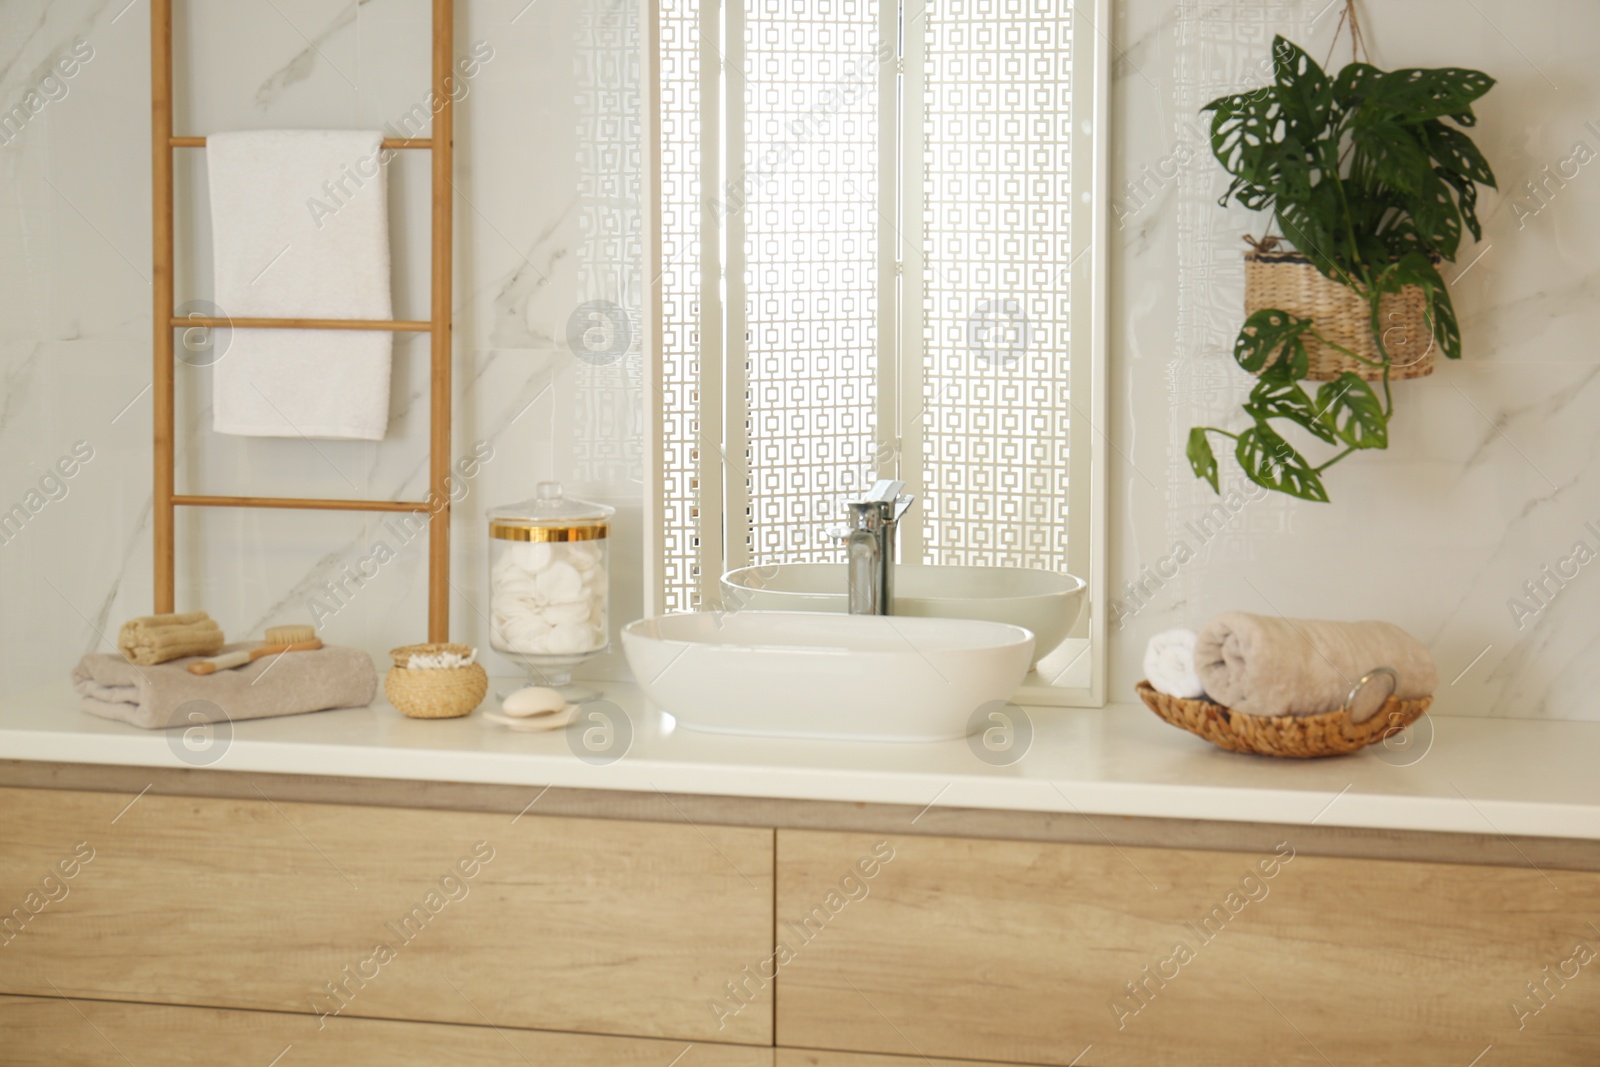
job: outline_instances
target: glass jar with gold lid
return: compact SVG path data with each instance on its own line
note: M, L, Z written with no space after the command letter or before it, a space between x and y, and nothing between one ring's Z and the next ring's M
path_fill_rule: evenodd
M535 673L537 685L568 686L573 668L607 648L609 584L608 533L613 507L565 497L559 482L541 482L534 498L488 511L489 533L491 644L497 650L523 663Z

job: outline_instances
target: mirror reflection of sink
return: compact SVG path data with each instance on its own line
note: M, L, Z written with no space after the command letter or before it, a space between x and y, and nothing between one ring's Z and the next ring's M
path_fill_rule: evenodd
M655 704L674 715L680 725L705 731L835 740L931 741L961 738L987 723L981 709L1007 700L1020 684L1033 659L1033 635L1020 627L978 620L837 615L806 612L683 613L636 621L622 629L622 644L635 679Z
M894 567L894 614L900 616L985 620L1029 628L1036 636L1035 661L1058 647L1076 625L1084 604L1085 581L1072 575L1042 569L986 566L900 564ZM845 566L837 563L786 563L739 568L724 575L721 582L725 608L731 610L845 612L847 607Z

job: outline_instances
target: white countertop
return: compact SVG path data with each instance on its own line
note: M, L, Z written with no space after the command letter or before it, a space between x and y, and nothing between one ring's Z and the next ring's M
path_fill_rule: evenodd
M703 734L679 727L628 684L600 683L634 734L624 756L606 764L579 760L568 732L514 734L476 714L442 722L409 720L382 701L369 707L236 723L230 737L197 755L184 748L181 731L149 731L83 714L65 682L0 700L0 758L81 763L503 784L1055 812L1600 839L1600 723L1483 719L1428 715L1408 731L1406 745L1324 760L1296 761L1229 754L1160 721L1140 704L1116 704L1100 710L1027 708L1035 734L1025 756L1009 766L990 765L967 743L901 744L796 741ZM517 683L497 680L490 693L510 691Z

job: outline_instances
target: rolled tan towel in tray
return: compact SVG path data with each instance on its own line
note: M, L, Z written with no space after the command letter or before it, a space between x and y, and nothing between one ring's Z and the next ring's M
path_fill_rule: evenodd
M204 611L140 617L126 621L119 632L117 647L130 663L148 666L188 656L212 656L221 650L224 642L223 630Z
M1375 668L1389 667L1399 679L1393 695L1401 699L1417 699L1430 695L1438 684L1438 673L1427 648L1396 625L1385 622L1347 622L1295 620L1230 611L1211 620L1198 633L1194 663L1209 698L1233 710L1259 716L1306 716L1338 711L1354 685ZM1351 711L1357 722L1370 718L1390 695L1389 679L1379 675L1363 687Z

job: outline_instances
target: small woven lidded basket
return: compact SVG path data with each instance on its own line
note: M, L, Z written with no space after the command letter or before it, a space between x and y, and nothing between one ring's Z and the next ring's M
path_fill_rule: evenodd
M385 692L391 704L408 717L422 719L439 719L461 717L470 714L483 700L488 690L488 676L483 666L475 662L465 667L423 669L412 669L407 666L412 655L425 655L449 652L465 657L474 652L470 646L450 643L408 645L390 650L394 665L385 677Z
M1292 251L1269 250L1275 239L1269 238L1262 249L1246 252L1245 316L1264 309L1277 309L1313 321L1321 336L1375 362L1382 359L1374 338L1369 304L1352 289L1323 275L1304 256ZM1390 380L1404 380L1432 375L1436 345L1427 320L1425 295L1421 287L1413 285L1383 296L1380 305L1381 333L1391 361ZM1308 379L1330 381L1348 370L1369 381L1382 380L1382 368L1366 365L1308 335L1303 335L1309 363Z
M1346 709L1320 715L1268 717L1236 712L1208 700L1179 698L1160 693L1143 680L1135 688L1146 705L1166 722L1188 731L1227 751L1291 758L1312 758L1349 754L1398 734L1422 716L1432 702L1431 696L1413 700L1403 700L1391 697L1363 723L1356 723Z

